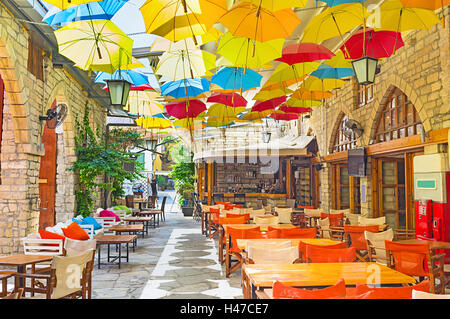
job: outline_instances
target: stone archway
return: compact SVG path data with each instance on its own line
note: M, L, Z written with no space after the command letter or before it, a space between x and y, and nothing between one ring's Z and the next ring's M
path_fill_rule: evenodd
M336 137L339 127L343 119L346 115L347 114L343 112L345 111L340 111L335 119L334 124L331 130L330 138L328 139L328 143L327 150L331 155L333 152L334 145Z

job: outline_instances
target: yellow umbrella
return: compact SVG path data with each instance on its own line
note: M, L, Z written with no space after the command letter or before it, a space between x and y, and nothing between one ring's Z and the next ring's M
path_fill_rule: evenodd
M145 116L139 118L135 120L137 125L148 129L164 129L172 127L172 123L168 120L166 118L158 117L149 117Z
M205 35L208 31L218 19L221 16L227 12L227 0L147 0L140 8L145 24L147 33L158 35L166 38L174 42L187 38L192 37L196 45L198 44L197 40L194 36Z
M227 121L231 120L236 119L238 114L242 113L245 109L245 107L230 107L223 104L216 103L209 107L207 115L218 119L222 121Z
M59 53L65 56L74 62L76 66L84 70L91 70L112 73L119 69L128 69L132 68L131 64L137 65L132 58L132 52L133 40L120 30L115 24L108 20L88 20L73 22L66 26L54 32L59 48ZM144 67L140 64L139 67Z
M235 64L231 62L223 56L220 56L216 61L216 67L218 68L223 66L226 67L236 67L236 65ZM272 69L273 67L273 65L269 62L263 65L258 68L253 68L256 69Z
M213 117L209 117L207 123L207 127L217 127L228 126L235 122L235 121L239 121L238 120L237 118L225 119L221 119Z
M291 96L291 98L287 100L285 104L290 107L296 107L307 108L315 106L319 106L323 103L322 102L321 100L304 100L293 98Z
M342 87L345 83L345 81L338 79L320 79L316 77L312 76L310 76L303 82L301 88L311 91L318 91L323 92L332 90L338 88Z
M274 112L274 109L268 109L270 110L265 110L261 112L255 112L257 111L251 112L249 112L243 116L243 120L250 121L256 121L265 118L270 115Z
M209 97L204 93L203 93L199 95L194 97L188 97L176 98L169 96L164 96L165 101L168 102L182 102L186 101L195 100L206 98Z
M301 88L297 90L291 95L291 98L293 98L301 100L318 100L330 98L330 97L334 95L330 92L320 91L310 91L303 89L305 88Z
M279 97L294 93L293 92L293 91L287 88L284 89L280 88L275 88L277 89L269 90L262 90L262 89L255 95L253 99L259 101L264 101Z
M296 7L303 7L307 4L307 0L243 0L243 1L251 3L257 6L261 5L260 6L271 11L275 11Z
M328 65L334 68L351 68L353 67L351 61L346 59L342 51L338 51L335 56L328 60L324 61L324 64Z
M233 36L231 32L227 32L220 38L217 49L217 53L223 56L233 64L233 66L247 68L261 68L269 62L282 56L282 51L285 39L276 39L264 42L256 41L252 44L251 39L243 37Z
M204 123L205 118L201 118L197 117L198 118L186 118L173 121L172 124L176 129L183 129L191 131L202 129L206 127L206 123Z
M198 45L202 45L208 43L218 41L223 33L214 27L211 27L206 34L199 36L195 36ZM173 46L176 46L178 42L174 43L168 39L161 37L157 37L153 42L150 49L150 52L165 51L171 51ZM188 38L180 41L186 41L188 47L196 47L196 46L192 38Z
M320 43L325 40L339 36L344 43L343 34L361 25L363 25L368 15L367 10L359 3L348 3L330 7L329 7L318 15L314 17L306 27L304 33L302 40L302 42L307 42Z
M292 33L301 22L293 10L289 9L280 10L273 12L250 3L246 2L239 2L233 6L230 10L219 19L219 22L225 26L233 35L252 39L255 41L263 42L277 39L290 37Z
M284 81L295 80L298 82L302 80L304 76L316 70L321 64L317 62L304 62L306 63L301 63L290 65L283 63L277 66L277 67L267 82L280 82Z
M156 98L161 98L160 94L156 92L138 91L130 91L128 99L128 113L134 114L140 116L153 116L159 114L164 113L164 109L163 105L155 101Z
M102 0L46 0L44 1L59 8L63 10L64 10L71 7L84 4L87 3L100 1Z

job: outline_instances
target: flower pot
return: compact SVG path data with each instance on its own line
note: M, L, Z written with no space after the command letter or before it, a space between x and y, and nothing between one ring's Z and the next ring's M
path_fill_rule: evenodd
M182 208L182 212L184 216L192 216L193 214L194 207L182 207L181 210Z

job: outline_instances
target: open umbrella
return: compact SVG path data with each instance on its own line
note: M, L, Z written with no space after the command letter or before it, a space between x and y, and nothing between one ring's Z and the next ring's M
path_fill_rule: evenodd
M248 2L238 2L226 13L218 21L225 26L233 35L251 39L255 41L263 42L277 39L290 37L294 30L301 22L293 10L289 9L279 10L274 12Z
M215 118L221 121L232 121L237 119L237 115L243 112L246 109L243 107L232 107L217 103L215 104L214 104L209 107L207 115Z
M206 79L202 78L198 78L194 79L183 79L181 80L168 82L161 86L161 95L168 95L175 98L191 97L195 97L205 92L209 91L210 82Z
M247 112L242 118L243 120L250 121L257 121L265 118L273 113L274 111L273 109L269 109L261 112L255 111Z
M297 90L291 95L291 98L295 98L301 100L318 100L330 98L330 97L334 95L330 92L323 91L319 90L320 91L314 91L306 90L303 88L301 88Z
M206 124L207 127L212 127L216 128L221 127L229 127L235 123L235 121L238 121L237 117L236 119L223 120L213 117L209 117Z
M243 1L251 3L257 6L261 6L261 7L273 12L275 11L296 7L303 7L307 4L307 0L243 0Z
M77 64L75 65L84 70L102 71L112 73L119 69L131 69L130 65L133 61L132 54L132 50L133 40L124 33L113 23L107 20L96 20L92 21L77 21L55 31L54 34L57 40L60 54L65 56ZM134 67L144 67L141 64Z
M338 88L342 87L345 83L345 81L338 79L320 79L316 77L312 76L309 76L302 84L302 88L306 90L313 91L317 91L324 92L332 90Z
M137 125L148 129L165 129L171 127L172 127L172 123L167 119L162 117L144 116L137 119L135 121Z
M299 63L310 62L321 60L330 59L336 55L334 53L324 46L319 44L313 43L295 43L297 44L292 44L285 47L282 52L282 57L275 60L291 65Z
M64 10L54 7L47 12L42 21L52 25L58 25L65 23L83 20L110 20L129 0L102 0L104 1L92 2L70 7Z
M279 82L292 80L296 80L297 83L302 80L304 76L317 69L321 64L317 62L304 62L306 63L301 63L290 65L283 63L277 66L270 78L269 78L268 82Z
M232 92L234 93L213 93L207 100L208 103L218 103L233 107L243 107L247 106L247 100L240 95L236 93Z
M206 32L208 33L195 37L197 45L194 42L193 38L187 38L174 43L168 39L160 36L156 37L153 42L150 49L151 52L166 51L171 51L174 46L177 47L182 40L190 49L191 47L196 48L201 45L212 42L217 42L223 33L214 27L213 27Z
M147 0L140 8L146 27L146 32L164 37L174 42L192 37L195 44L198 44L195 36L206 34L220 16L227 12L227 4L226 0Z
M148 92L134 91L130 93L127 104L128 108L128 113L133 115L137 115L138 117L143 116L154 116L159 114L164 113L164 106L155 100L160 97L159 93L155 92Z
M286 105L284 105L279 108L279 111L286 113L300 114L307 113L311 112L312 110L311 108L297 107L290 107Z
M261 68L269 62L281 56L283 45L286 39L276 39L264 42L255 41L255 43L252 43L251 39L243 37L233 36L229 31L220 38L217 49L217 53L223 56L235 66L247 68Z
M354 76L355 74L353 69L351 68L334 68L328 65L324 64L320 66L319 67L319 68L311 73L311 76L314 76L320 79L339 79Z
M166 110L168 115L170 115L178 119L191 118L195 118L203 112L207 110L206 105L202 101L196 100L189 100L184 102L170 103L165 105Z
M107 84L107 80L125 80L129 82L136 87L149 84L149 80L147 76L139 72L131 70L116 70L113 74L105 72L99 72L96 76L94 82L99 83Z
M253 88L259 87L261 83L262 76L256 72L250 69L245 70L244 68L232 67L224 67L217 71L212 77L211 82L219 86L224 89L229 89L239 91L246 91Z
M64 10L71 7L81 5L88 3L100 1L101 0L45 0L46 2L59 8L63 10Z
M344 55L343 51L338 51L334 57L330 59L323 62L323 64L328 65L334 68L351 68L353 67L351 61L346 59Z
M367 0L315 0L318 2L323 2L327 4L327 5L331 7L343 4L354 3L362 3L366 1Z
M281 89L283 88L274 88L276 89L269 90L265 90L261 89L254 97L253 99L257 101L264 101L279 97L285 96L293 93L293 91L287 88Z
M273 113L269 116L272 117L274 120L279 121L287 121L296 120L300 117L299 116L298 114L291 113L287 113L280 111L278 111Z
M280 97L265 101L257 101L252 108L252 112L260 112L271 109L274 109L283 103L287 100L287 97L285 96L281 97Z
M302 99L298 99L294 97L290 97L286 102L285 105L289 107L293 107L308 108L312 107L319 106L323 103L322 102L321 100L312 100Z

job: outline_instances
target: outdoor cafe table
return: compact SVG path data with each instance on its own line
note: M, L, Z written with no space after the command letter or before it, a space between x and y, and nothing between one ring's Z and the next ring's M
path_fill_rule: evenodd
M109 231L114 231L117 235L121 235L123 233L127 233L131 235L136 235L138 234L136 233L141 232L143 236L144 229L144 225L142 224L133 225L129 224L117 224L119 225L114 225L109 228ZM135 246L137 246L137 235L133 243L133 251L135 251Z
M143 204L144 204L148 202L148 200L144 198L135 198L134 197L133 202L138 203L140 211L141 210L143 210L143 206L142 208Z
M127 263L129 260L129 244L135 240L137 236L135 235L102 235L96 238L97 244L98 245L106 244L108 246L108 250L107 259L108 263L111 263L111 257L113 262L118 259L118 265L120 270L121 264L121 259L126 259ZM110 256L110 245L118 245L118 256ZM98 247L97 251L98 253L98 269L100 269L101 263L101 247ZM122 257L121 248L122 244L126 244L126 255ZM102 263L105 264L107 263Z
M17 268L17 273L26 273L26 265L31 265L39 263L52 261L53 257L54 256L40 255L13 254L15 255L4 256L0 257L0 266L4 266L15 267ZM23 287L24 283L23 278L19 278L19 287Z
M153 217L143 217L135 216L133 217L126 217L122 218L122 221L126 222L128 224L132 224L141 223L143 226L144 224L144 233L148 235L149 228L150 226L149 224L152 220L153 222Z
M357 283L362 284L379 284L383 286L396 286L417 283L414 278L404 274L378 263L353 262L351 263L307 263L268 265L270 264L244 264L242 269L243 279L243 291L244 297L256 298L256 291L267 288L272 288L274 282L278 281L286 285L299 288L320 288L335 285L342 277L345 281L346 286L355 286Z

